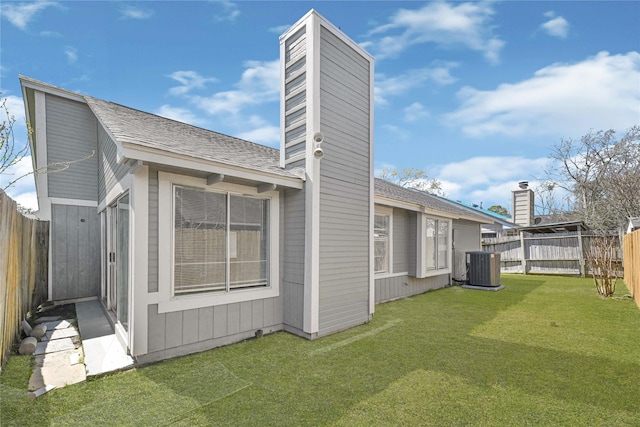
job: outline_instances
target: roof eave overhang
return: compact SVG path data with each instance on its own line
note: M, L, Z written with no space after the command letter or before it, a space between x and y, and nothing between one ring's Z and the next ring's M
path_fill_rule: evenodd
M486 219L479 217L470 215L458 214L442 211L417 204L402 201L378 195L377 194L374 198L376 204L393 207L400 208L407 210L418 212L430 215L453 219L461 219L481 223L487 223Z
M122 152L117 154L119 154L118 163L125 163L131 161L141 161L145 163L152 163L213 174L218 174L226 176L250 180L262 183L273 184L279 187L298 189L302 189L304 185L304 180L300 177L288 177L267 172L209 160L197 158L190 156L138 145L138 144L127 142L121 142Z

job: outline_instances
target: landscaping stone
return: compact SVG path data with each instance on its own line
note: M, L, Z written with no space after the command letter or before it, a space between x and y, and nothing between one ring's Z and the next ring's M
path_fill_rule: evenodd
M36 338L32 337L28 337L23 340L22 341L19 348L19 354L24 355L28 355L32 354L36 351L38 343Z
M24 319L21 323L22 328L24 332L27 337L30 336L32 329L31 325L25 320Z
M47 330L46 324L39 324L33 328L30 334L32 338L33 337L37 339L41 338L46 334Z

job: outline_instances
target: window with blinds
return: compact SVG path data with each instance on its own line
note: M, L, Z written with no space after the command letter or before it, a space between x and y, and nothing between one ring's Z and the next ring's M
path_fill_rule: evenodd
M390 232L389 234L390 216L388 215L380 215L376 214L374 221L374 273L383 273L389 271L389 240Z
M269 199L246 196L227 192L225 193L174 185L174 225L173 288L176 295L206 292L229 292L240 289L263 287L269 287Z
M446 269L448 266L449 252L449 220L438 220L430 218L426 218L426 230L424 238L426 239L426 251L425 258L427 270L433 270Z

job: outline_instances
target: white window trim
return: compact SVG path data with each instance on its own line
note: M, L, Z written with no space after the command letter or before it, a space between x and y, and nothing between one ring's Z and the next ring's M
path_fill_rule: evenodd
M452 251L451 247L452 231L452 220L448 218L422 214L419 219L417 228L417 232L416 275L417 278L424 278L446 274L450 274L452 271ZM427 269L426 255L427 251L426 226L427 219L430 219L438 221L444 221L448 222L448 239L447 262L447 267L438 269L437 266L437 258L436 261L436 269ZM435 248L437 251L437 243ZM437 235L437 228L436 230L436 237Z
M388 207L376 206L374 215L381 215L389 217L388 246L388 271L375 272L375 265L374 268L374 273L376 278L387 277L394 275L393 266L393 209ZM375 231L375 225L374 228Z
M174 296L172 292L173 272L173 209L174 205L173 192L173 185L183 185L206 190L212 187L207 186L206 179L162 172L158 172L158 179L159 191L158 198L159 224L158 242L159 248L158 309L159 313L163 313L242 302L279 296L279 244L280 240L279 225L279 191L274 191L259 193L256 187L225 183L214 184L216 190L245 194L251 196L270 199L269 225L270 231L270 240L269 287L254 289L236 290L225 293L201 293Z

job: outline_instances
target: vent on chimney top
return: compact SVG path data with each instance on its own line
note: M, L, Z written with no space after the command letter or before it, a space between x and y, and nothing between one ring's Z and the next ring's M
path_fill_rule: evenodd
M528 181L520 181L518 184L520 189L527 189L528 187Z

